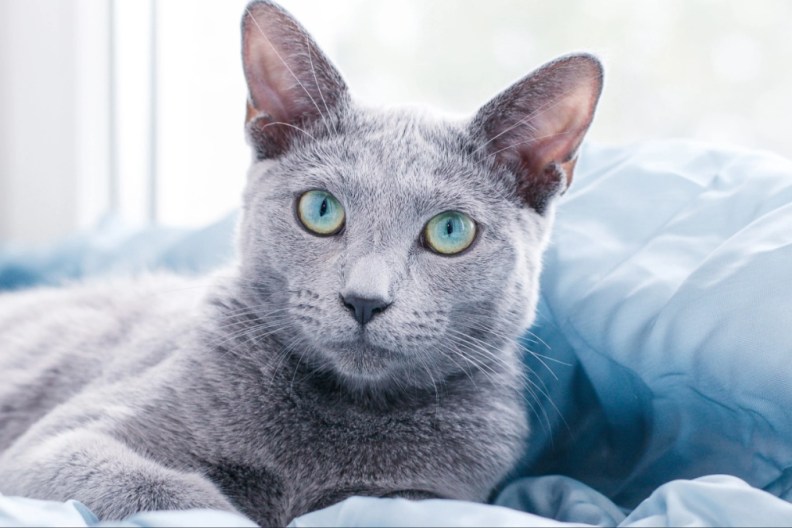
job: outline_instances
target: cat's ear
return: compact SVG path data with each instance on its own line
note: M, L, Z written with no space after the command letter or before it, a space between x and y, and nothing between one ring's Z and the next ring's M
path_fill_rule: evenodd
M543 66L516 83L480 109L472 124L474 136L484 143L479 148L494 158L494 162L508 167L518 177L518 193L528 204L542 214L552 198L565 191L572 181L577 151L590 124L601 92L603 72L600 62L591 55L580 54L562 57Z
M249 93L246 121L247 132L259 159L277 157L289 149L297 135L306 134L310 136L310 130L316 122L328 119L330 114L347 101L349 96L343 79L304 28L285 10L273 2L262 0L249 3L242 20L242 49L243 65Z

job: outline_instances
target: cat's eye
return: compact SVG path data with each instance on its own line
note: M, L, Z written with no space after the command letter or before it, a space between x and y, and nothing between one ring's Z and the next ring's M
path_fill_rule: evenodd
M321 190L310 190L300 196L297 206L297 211L299 219L305 228L315 234L325 236L333 235L339 232L344 225L345 219L345 213L342 205L332 194Z
M427 247L437 253L444 255L452 255L460 253L469 247L473 242L476 236L476 224L468 215L455 211L448 211L435 216L426 224L423 234L423 238Z

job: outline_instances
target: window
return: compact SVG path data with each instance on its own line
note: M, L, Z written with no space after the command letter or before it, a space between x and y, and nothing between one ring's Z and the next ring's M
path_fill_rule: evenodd
M245 88L239 56L239 22L246 0L3 0L0 4L0 202L0 239L44 241L93 224L110 212L131 226L153 221L171 225L197 226L214 220L238 205L250 156L243 135ZM548 59L575 50L591 50L604 58L607 86L589 139L613 143L674 136L740 144L792 155L792 121L778 117L792 115L792 41L787 37L792 4L781 0L759 2L695 0L560 0L549 2L506 0L483 2L476 0L282 0L341 69L355 95L370 104L426 103L448 112L468 114L505 86Z

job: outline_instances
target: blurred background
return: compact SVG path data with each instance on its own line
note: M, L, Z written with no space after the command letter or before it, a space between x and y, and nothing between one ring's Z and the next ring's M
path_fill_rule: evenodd
M246 0L0 0L0 242L43 244L113 216L127 225L202 226L237 207L250 155L244 141L243 126L246 93L239 56L239 22ZM606 87L589 140L610 143L629 143L654 138L685 137L771 150L792 158L792 3L784 0L563 0L543 1L519 0L285 0L281 2L304 24L343 73L354 94L369 104L384 105L419 102L456 114L470 114L493 95L541 63L571 51L594 51L606 66Z

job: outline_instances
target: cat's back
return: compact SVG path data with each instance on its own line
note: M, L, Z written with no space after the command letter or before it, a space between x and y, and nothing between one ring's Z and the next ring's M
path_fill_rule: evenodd
M149 276L134 280L114 280L74 285L60 288L39 288L17 293L0 293L0 452L32 424L55 407L91 386L109 383L162 360L172 348L168 343L184 334L199 306L206 281L192 280L171 276Z

